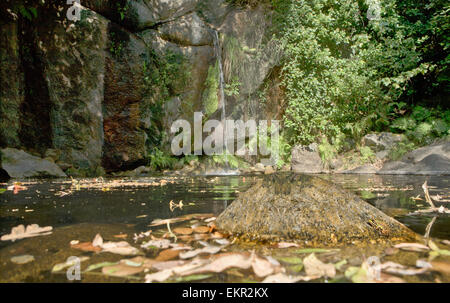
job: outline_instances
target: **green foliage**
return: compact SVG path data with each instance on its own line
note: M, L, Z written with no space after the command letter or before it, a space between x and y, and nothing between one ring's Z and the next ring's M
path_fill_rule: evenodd
M18 8L19 13L25 18L29 20L30 21L34 21L32 20L38 17L37 9L34 7L25 7L24 5L20 5Z
M148 148L152 150L155 146L160 148L165 138L166 134L160 130L164 129L162 123L165 113L164 108L164 104L171 98L179 95L186 86L190 71L188 69L186 59L180 54L168 50L164 55L159 54L151 49L144 57L144 62L142 70L144 81L144 96L152 98L148 110L150 112L151 124L147 132L148 138Z
M248 166L243 160L233 155L229 154L223 154L219 155L214 155L208 158L208 162L209 161L211 165L217 165L221 167L226 166L228 165L230 168L235 169L240 168L244 168Z
M338 150L335 145L330 144L326 138L323 138L321 143L320 143L318 147L320 156L322 160L323 163L328 163L333 159L335 158L338 152Z
M343 134L357 139L370 130L382 131L390 128L398 132L413 131L420 135L422 142L427 134L446 135L444 119L431 127L421 122L431 123L430 119L436 117L429 108L430 101L423 107L413 107L414 98L441 94L444 98L433 98L447 107L448 94L449 34L449 5L441 0L422 1L408 0L390 0L380 1L381 19L370 20L366 17L369 6L365 1L341 0L275 0L271 1L276 11L275 32L283 49L282 76L287 102L284 124L291 144L308 144L325 136L330 142ZM329 146L323 145L323 157L328 158L333 152ZM413 109L411 117L402 117L409 107Z
M178 159L167 154L157 148L155 148L148 156L148 165L152 167L153 169L158 170L169 169L173 169L176 164L178 161Z
M210 66L208 70L208 74L205 83L205 89L203 93L203 104L207 115L210 115L217 111L218 107L219 99L218 95L219 83L219 66L217 60L214 66Z
M413 150L416 146L413 142L406 140L407 141L402 141L397 144L390 151L388 155L388 158L392 160L396 161L400 159L407 153Z
M376 160L376 156L375 154L371 148L367 146L363 146L362 148L361 146L359 150L361 158L360 159L362 163L371 163Z

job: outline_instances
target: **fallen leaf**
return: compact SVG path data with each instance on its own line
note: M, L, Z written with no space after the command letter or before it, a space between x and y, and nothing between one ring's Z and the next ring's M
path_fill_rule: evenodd
M68 267L75 265L77 263L78 259L80 263L89 259L89 257L82 257L75 259L73 259L69 261L70 258L70 256L66 262L57 264L53 266L52 271L53 272L57 272L62 270Z
M199 227L195 227L194 230L195 233L204 234L210 232L210 228L206 226L197 226Z
M434 261L431 262L433 272L434 271L437 271L446 274L450 274L450 263L446 262Z
M260 278L268 276L274 273L278 268L276 267L270 262L266 259L261 258L253 254L252 259L252 268L256 276L260 277Z
M145 277L145 283L151 283L155 281L158 282L162 282L166 280L172 276L173 275L173 271L171 269L167 269L151 274L147 274Z
M170 261L156 262L151 267L159 271L170 269L184 265L188 262L187 261L181 260L174 260Z
M11 234L3 235L0 239L3 241L7 241L9 240L14 241L18 239L28 238L31 237L48 235L52 233L52 231L53 227L49 226L45 227L41 227L40 228L38 224L31 224L26 227L26 229L24 225L19 225L11 229Z
M286 263L293 264L303 264L303 260L301 258L297 257L278 257L278 261L279 260Z
M89 272L97 269L102 268L106 266L110 266L118 264L118 262L101 262L99 263L93 264L87 267L84 272Z
M218 257L214 258L211 262L203 266L192 269L188 271L182 272L179 274L183 275L187 275L203 273L208 272L213 272L217 273L225 271L227 269L232 268L249 269L252 265L252 260L250 256L244 254L234 253L232 254L228 254Z
M219 252L222 248L223 247L217 246L207 246L209 247L205 247L190 251L180 253L179 255L181 259L187 259L192 258L200 254L215 254Z
M102 248L97 246L93 246L92 243L93 242L82 242L77 244L71 245L71 248L77 249L82 251L91 252L98 252L102 251Z
M128 242L124 241L119 241L121 242L109 242L103 243L102 247L102 251L104 252L108 252L116 254L125 255L135 255L139 253L138 249L130 245Z
M295 243L281 242L277 244L277 247L280 248L286 248L295 247L299 247L299 245Z
M422 244L416 243L401 243L394 246L394 248L396 248L408 251L418 252L422 252L429 251L430 249L430 248Z
M92 246L97 247L102 247L103 243L103 239L100 234L96 234L96 235L93 240L92 242Z
M281 273L277 273L279 274L272 275L265 278L262 282L263 283L294 283L300 281L309 281L317 278L313 277L309 277L295 276L289 276L285 274Z
M131 266L125 264L119 263L119 264L108 266L103 267L102 269L102 273L106 275L120 277L122 277L134 275L143 271L145 267L141 267Z
M174 233L182 235L189 235L193 233L193 229L191 228L174 228L173 231Z
M176 258L180 254L180 250L167 249L162 251L161 251L157 257L154 259L157 261L167 261Z
M197 275L193 275L182 277L180 277L176 278L175 282L189 282L203 280L211 277L213 275L207 274L199 274Z
M381 264L381 269L382 271L390 274L401 275L415 275L422 274L428 271L428 268L418 268L420 269L413 268L409 268L400 264L393 262L388 262Z
M143 267L148 269L152 268L153 264L159 262L153 259L147 258L140 256L138 256L130 259L124 259L119 262L121 262L126 264L132 266L132 263L135 266L139 266L136 264L141 264L139 265Z
M340 250L338 249L332 249L314 248L304 248L306 249L295 250L296 253L301 254L321 253L334 252L336 252Z
M140 246L143 248L147 248L151 246L154 247L162 249L164 249L168 248L171 242L170 240L165 239L162 239L158 240L152 240L145 242Z
M333 278L336 274L336 270L333 264L328 264L324 263L318 259L316 258L315 253L311 254L303 260L304 268L305 266L305 271L308 276L312 276Z

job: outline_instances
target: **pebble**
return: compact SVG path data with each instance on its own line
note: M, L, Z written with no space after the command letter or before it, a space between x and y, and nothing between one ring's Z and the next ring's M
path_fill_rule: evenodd
M12 262L16 264L25 264L31 262L35 260L33 256L31 255L21 255L19 256L15 256L11 258L11 262Z

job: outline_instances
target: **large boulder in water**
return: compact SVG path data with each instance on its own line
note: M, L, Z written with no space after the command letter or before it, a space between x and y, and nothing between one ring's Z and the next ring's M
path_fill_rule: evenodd
M220 229L255 240L282 239L301 240L310 245L333 245L358 241L368 241L385 239L398 240L411 240L416 238L416 234L402 224L361 199L354 194L332 183L317 177L287 173L267 176L238 197L218 218L216 224Z
M1 158L0 169L2 169L12 178L26 178L49 177L67 177L65 173L54 163L47 160L29 154L21 150L10 148L0 149Z

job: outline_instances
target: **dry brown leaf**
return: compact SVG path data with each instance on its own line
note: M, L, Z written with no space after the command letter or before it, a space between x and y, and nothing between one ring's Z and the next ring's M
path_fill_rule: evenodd
M431 263L433 272L434 271L437 271L446 274L450 274L450 263L446 262L436 261L432 261Z
M272 275L265 278L262 282L263 283L294 283L300 281L308 281L312 280L317 279L317 277L313 277L293 276L289 276L283 273L277 273L279 274Z
M276 271L277 267L275 266L270 262L266 259L261 258L255 255L252 258L252 268L257 277L261 277L259 278L265 277L271 275Z
M167 261L175 258L179 255L181 251L179 250L168 249L161 251L157 257L154 259L157 261Z
M157 262L152 265L152 269L153 268L157 270L160 271L168 269L172 269L186 264L187 262L188 261L180 260L171 260L173 261L169 261Z
M71 248L77 249L82 251L91 252L98 252L102 251L102 248L97 246L93 246L92 243L93 242L83 242L77 244L71 245Z
M103 267L102 269L102 273L106 275L120 277L122 277L134 275L143 271L144 267L139 266L139 267L134 266L130 266L122 263L118 263L120 264L109 266Z
M308 276L321 277L325 276L326 277L333 278L336 274L336 270L334 265L329 263L328 264L324 263L318 259L316 258L315 253L311 254L303 260L304 268L305 266L305 271Z
M197 226L199 227L195 227L194 230L195 233L203 234L208 233L210 232L210 228L206 226Z
M9 240L14 241L18 239L28 238L38 236L50 235L52 232L53 227L51 226L43 227L39 227L39 225L37 224L31 224L26 227L26 229L24 225L19 225L11 229L11 234L4 235L0 238L3 242Z
M194 250L185 252L181 252L179 255L181 259L187 259L192 258L200 254L215 254L219 252L222 248L223 247L215 246L208 246L206 247L201 248Z
M429 251L430 249L430 248L422 244L416 243L401 243L394 246L394 248L396 248L408 251L418 252L422 252Z
M192 228L185 228L179 227L181 228L174 228L173 231L175 234L186 235L191 235L193 232Z
M277 247L280 248L286 248L295 247L299 247L299 245L295 243L281 242L277 244Z
M246 255L237 253L232 253L234 254L229 254L223 255L219 257L214 258L213 261L203 266L187 271L182 272L181 275L189 275L202 273L209 272L213 272L217 273L222 272L230 268L236 268L247 269L252 266L252 261L251 257Z

